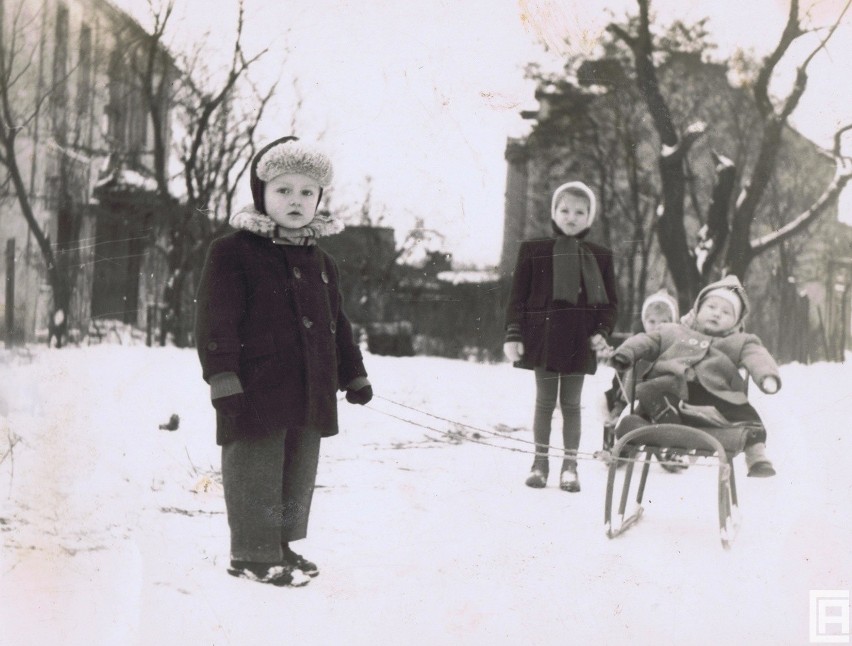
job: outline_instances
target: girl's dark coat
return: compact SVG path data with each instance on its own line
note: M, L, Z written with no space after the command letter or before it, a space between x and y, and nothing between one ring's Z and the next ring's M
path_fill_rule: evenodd
M367 376L360 351L353 339L351 325L342 309L337 267L332 257L317 246L306 247L276 244L271 240L246 231L239 231L215 240L209 249L198 292L196 329L197 347L205 380L218 373L234 371L239 377L248 402L245 411L234 419L217 413L217 443L222 444L252 435L302 427L317 429L326 437L338 433L336 392L358 377Z
M513 276L512 290L507 310L507 327L519 324L524 346L524 354L516 366L530 369L539 367L562 373L594 374L597 367L596 354L589 348L589 338L598 332L607 337L614 328L617 310L617 300L612 253L604 247L590 242L583 242L592 253L599 267L609 302L603 305L588 305L585 291L581 289L576 306L564 301L554 301L552 297L553 273L553 253L556 237L522 242Z

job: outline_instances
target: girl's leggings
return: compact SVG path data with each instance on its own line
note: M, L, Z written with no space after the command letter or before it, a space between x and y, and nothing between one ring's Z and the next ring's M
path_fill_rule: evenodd
M576 457L581 435L581 397L584 380L584 374L568 374L555 372L535 367L536 395L533 429L537 455L547 454L550 441L552 419L558 395L558 399L563 419L563 444L566 456Z

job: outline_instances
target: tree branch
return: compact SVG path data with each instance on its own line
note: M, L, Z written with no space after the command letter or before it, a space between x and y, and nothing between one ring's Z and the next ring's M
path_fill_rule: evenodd
M716 179L707 216L707 222L698 233L698 242L695 248L696 266L702 277L702 282L708 282L716 260L720 255L729 235L730 227L728 218L729 214L730 199L734 189L736 174L736 166L732 160L712 151L715 162Z
M844 134L852 130L852 122L840 128L835 134L833 139L834 143L833 148L833 153L836 158L842 157L842 138Z
M794 236L813 222L830 206L835 203L840 193L852 177L852 158L842 157L836 159L836 170L832 180L826 189L813 205L783 227L771 233L751 241L750 247L754 255L762 253L768 249Z
M769 95L769 85L775 69L794 40L804 33L801 28L798 15L799 5L798 0L791 0L786 24L778 43L775 48L765 60L758 74L754 89L754 94L758 109L764 119L770 116L774 111Z
M639 88L647 105L657 132L664 146L673 147L677 145L678 139L677 132L672 119L670 110L661 93L653 61L653 42L650 31L649 6L651 0L637 0L640 16L638 33L635 37L628 34L621 27L611 24L607 28L624 41L633 52Z
M852 3L852 0L847 0L846 4L824 38L819 43L807 57L797 70L795 82L790 94L785 101L779 116L781 120L785 121L798 105L800 100L806 89L808 80L807 69L810 63L819 52L824 49L831 38L839 26L844 16Z

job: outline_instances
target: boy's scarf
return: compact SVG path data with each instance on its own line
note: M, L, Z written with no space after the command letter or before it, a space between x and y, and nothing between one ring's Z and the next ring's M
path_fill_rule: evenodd
M587 297L587 303L591 305L605 304L609 303L600 270L594 256L585 243L572 236L558 235L556 239L553 252L553 300L565 301L573 305L577 305L581 282Z
M276 223L267 215L256 210L253 205L249 205L234 213L228 223L234 228L249 231L263 237L270 238L274 243L301 246L308 246L315 245L317 238L337 233L343 229L342 223L332 217L318 215L308 224L302 227L294 229L282 227Z

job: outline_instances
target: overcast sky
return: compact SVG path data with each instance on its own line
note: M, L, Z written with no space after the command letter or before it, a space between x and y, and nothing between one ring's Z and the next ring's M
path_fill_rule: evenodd
M367 175L373 177L373 204L387 209L386 221L404 234L418 216L447 237L447 247L459 262L495 265L501 248L506 166L503 154L507 137L522 134L527 126L518 116L521 109L534 106L531 84L523 79L524 64L537 60L551 66L568 50L590 52L613 10L618 18L636 5L632 0L416 0L247 0L247 49L251 52L271 47L254 77L261 82L279 75L286 47L290 47L283 78L298 77L303 106L296 132L306 140L324 133L324 144L335 157L337 203L362 199ZM742 46L764 56L776 42L786 15L787 0L658 0L652 5L663 22L710 17L709 27L723 54ZM852 18L848 17L842 31L812 65L811 86L792 122L804 133L827 148L837 122L852 119L852 85L849 81L852 56ZM232 0L177 0L177 40L187 41L210 29L211 43L229 43L233 33L236 3ZM267 138L288 134L291 117L287 93L292 84L283 81L280 107L261 124ZM846 0L824 0L815 6L816 15L825 22ZM144 4L138 0L114 0L144 22ZM803 58L799 49L790 58L789 70ZM778 91L793 78L788 74L779 78ZM540 44L543 39L551 45L548 54ZM849 211L848 198L841 207Z

